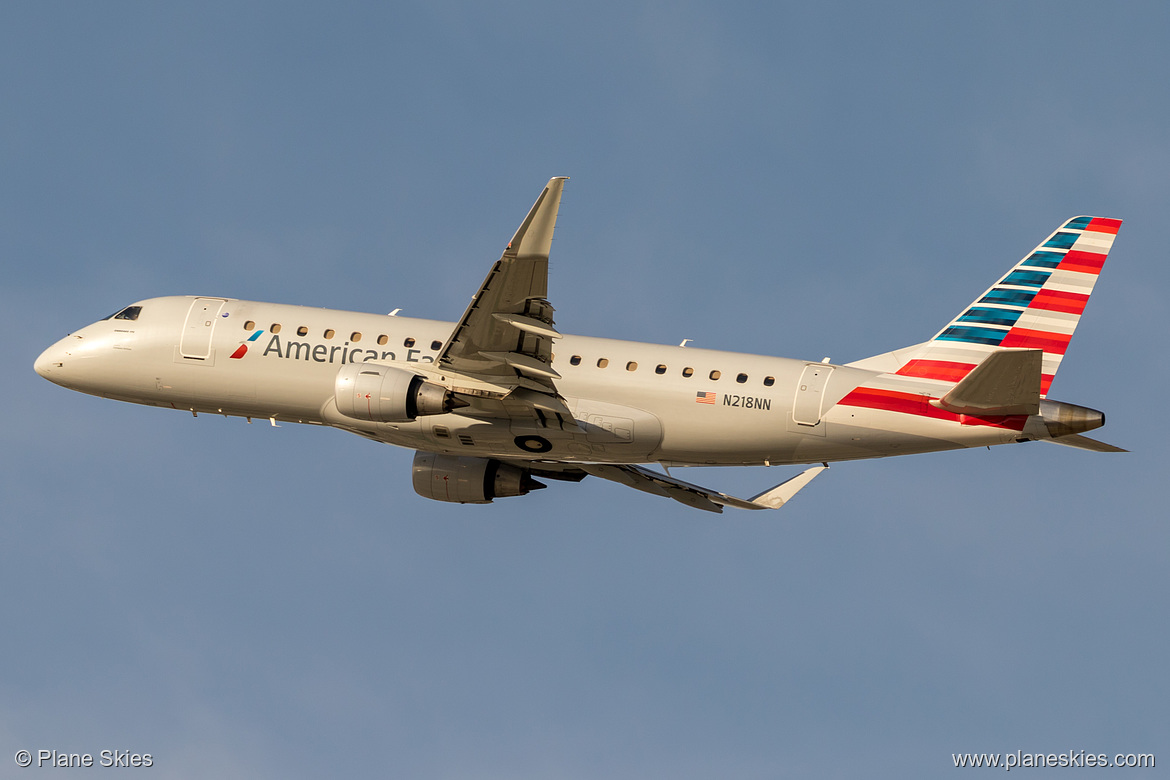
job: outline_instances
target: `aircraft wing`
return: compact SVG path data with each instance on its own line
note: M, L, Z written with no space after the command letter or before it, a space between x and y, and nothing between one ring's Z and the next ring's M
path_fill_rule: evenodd
M507 389L503 404L508 416L532 417L544 412L552 412L571 424L572 416L553 383L561 377L551 366L553 340L560 338L553 321L554 309L547 299L548 259L564 183L568 177L554 177L549 181L499 259L494 265L436 358L436 368Z
M671 476L633 465L583 464L580 468L592 475L614 481L642 491L671 498L693 508L719 513L727 506L743 509L759 509L778 508L789 500L818 474L827 469L827 465L812 467L784 482L748 500L741 499L680 480Z

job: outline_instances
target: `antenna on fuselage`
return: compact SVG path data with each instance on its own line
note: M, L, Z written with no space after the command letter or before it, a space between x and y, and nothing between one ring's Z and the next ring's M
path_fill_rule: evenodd
M396 316L401 310L401 308L396 308L387 314L389 315L387 316Z

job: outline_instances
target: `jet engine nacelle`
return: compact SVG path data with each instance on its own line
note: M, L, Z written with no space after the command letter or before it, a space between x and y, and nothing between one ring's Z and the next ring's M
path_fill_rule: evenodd
M410 371L391 366L370 363L349 364L340 370L335 381L335 399L338 411L347 417L374 422L408 422L422 416L446 413L468 404L454 397L450 390L439 385L425 381L424 377Z
M533 490L547 487L532 478L528 472L518 467L493 459L420 452L415 453L412 465L413 487L419 495L434 500L461 503L490 504L494 498L524 495Z
M1101 427L1106 423L1104 413L1090 408L1062 402L1043 399L1040 402L1040 414L1049 433L1054 438L1069 435L1082 433Z

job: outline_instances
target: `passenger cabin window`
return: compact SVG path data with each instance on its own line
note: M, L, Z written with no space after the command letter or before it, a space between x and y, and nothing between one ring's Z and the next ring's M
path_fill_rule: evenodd
M324 332L324 339L332 339L336 332L332 329L326 329Z
M608 366L609 361L605 358L600 358L597 362L597 366L600 368L604 368Z
M773 386L775 382L775 378L771 376L766 376L763 381L764 386Z
M250 331L254 330L255 326L255 322L250 320L249 320L244 323L244 327L245 331Z
M281 325L278 323L273 323L270 327L270 332L274 334L279 333L281 329Z
M577 355L573 355L570 359L570 364L574 366L578 366L582 361L581 356Z
M113 315L113 319L120 320L137 320L142 309L142 306L130 306Z
M628 371L635 371L638 366L637 362L633 361L627 362L626 369Z
M308 328L305 326L300 326L297 330L297 336L306 336L308 332Z
M691 377L694 373L694 369L691 367L685 367L682 371L682 377Z
M736 378L737 383L746 383L748 379L748 375L744 373L739 373Z
M658 374L665 374L667 370L667 366L663 364L659 364L654 371Z
M387 344L388 340L388 336L384 334L378 336L377 340L377 344L382 345Z
M722 373L718 370L712 370L709 375L710 380L718 380Z
M404 341L403 346L409 348L414 347L415 343L415 339L407 337Z
M431 342L431 350L439 350L442 346L442 342L436 340Z
M350 342L360 342L362 335L360 332L352 332L350 338Z

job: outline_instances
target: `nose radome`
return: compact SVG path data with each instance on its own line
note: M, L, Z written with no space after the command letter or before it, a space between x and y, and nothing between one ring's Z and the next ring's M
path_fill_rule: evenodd
M63 363L64 353L63 347L58 342L41 353L34 363L34 369L38 375L51 380L52 376L54 370L60 369Z

